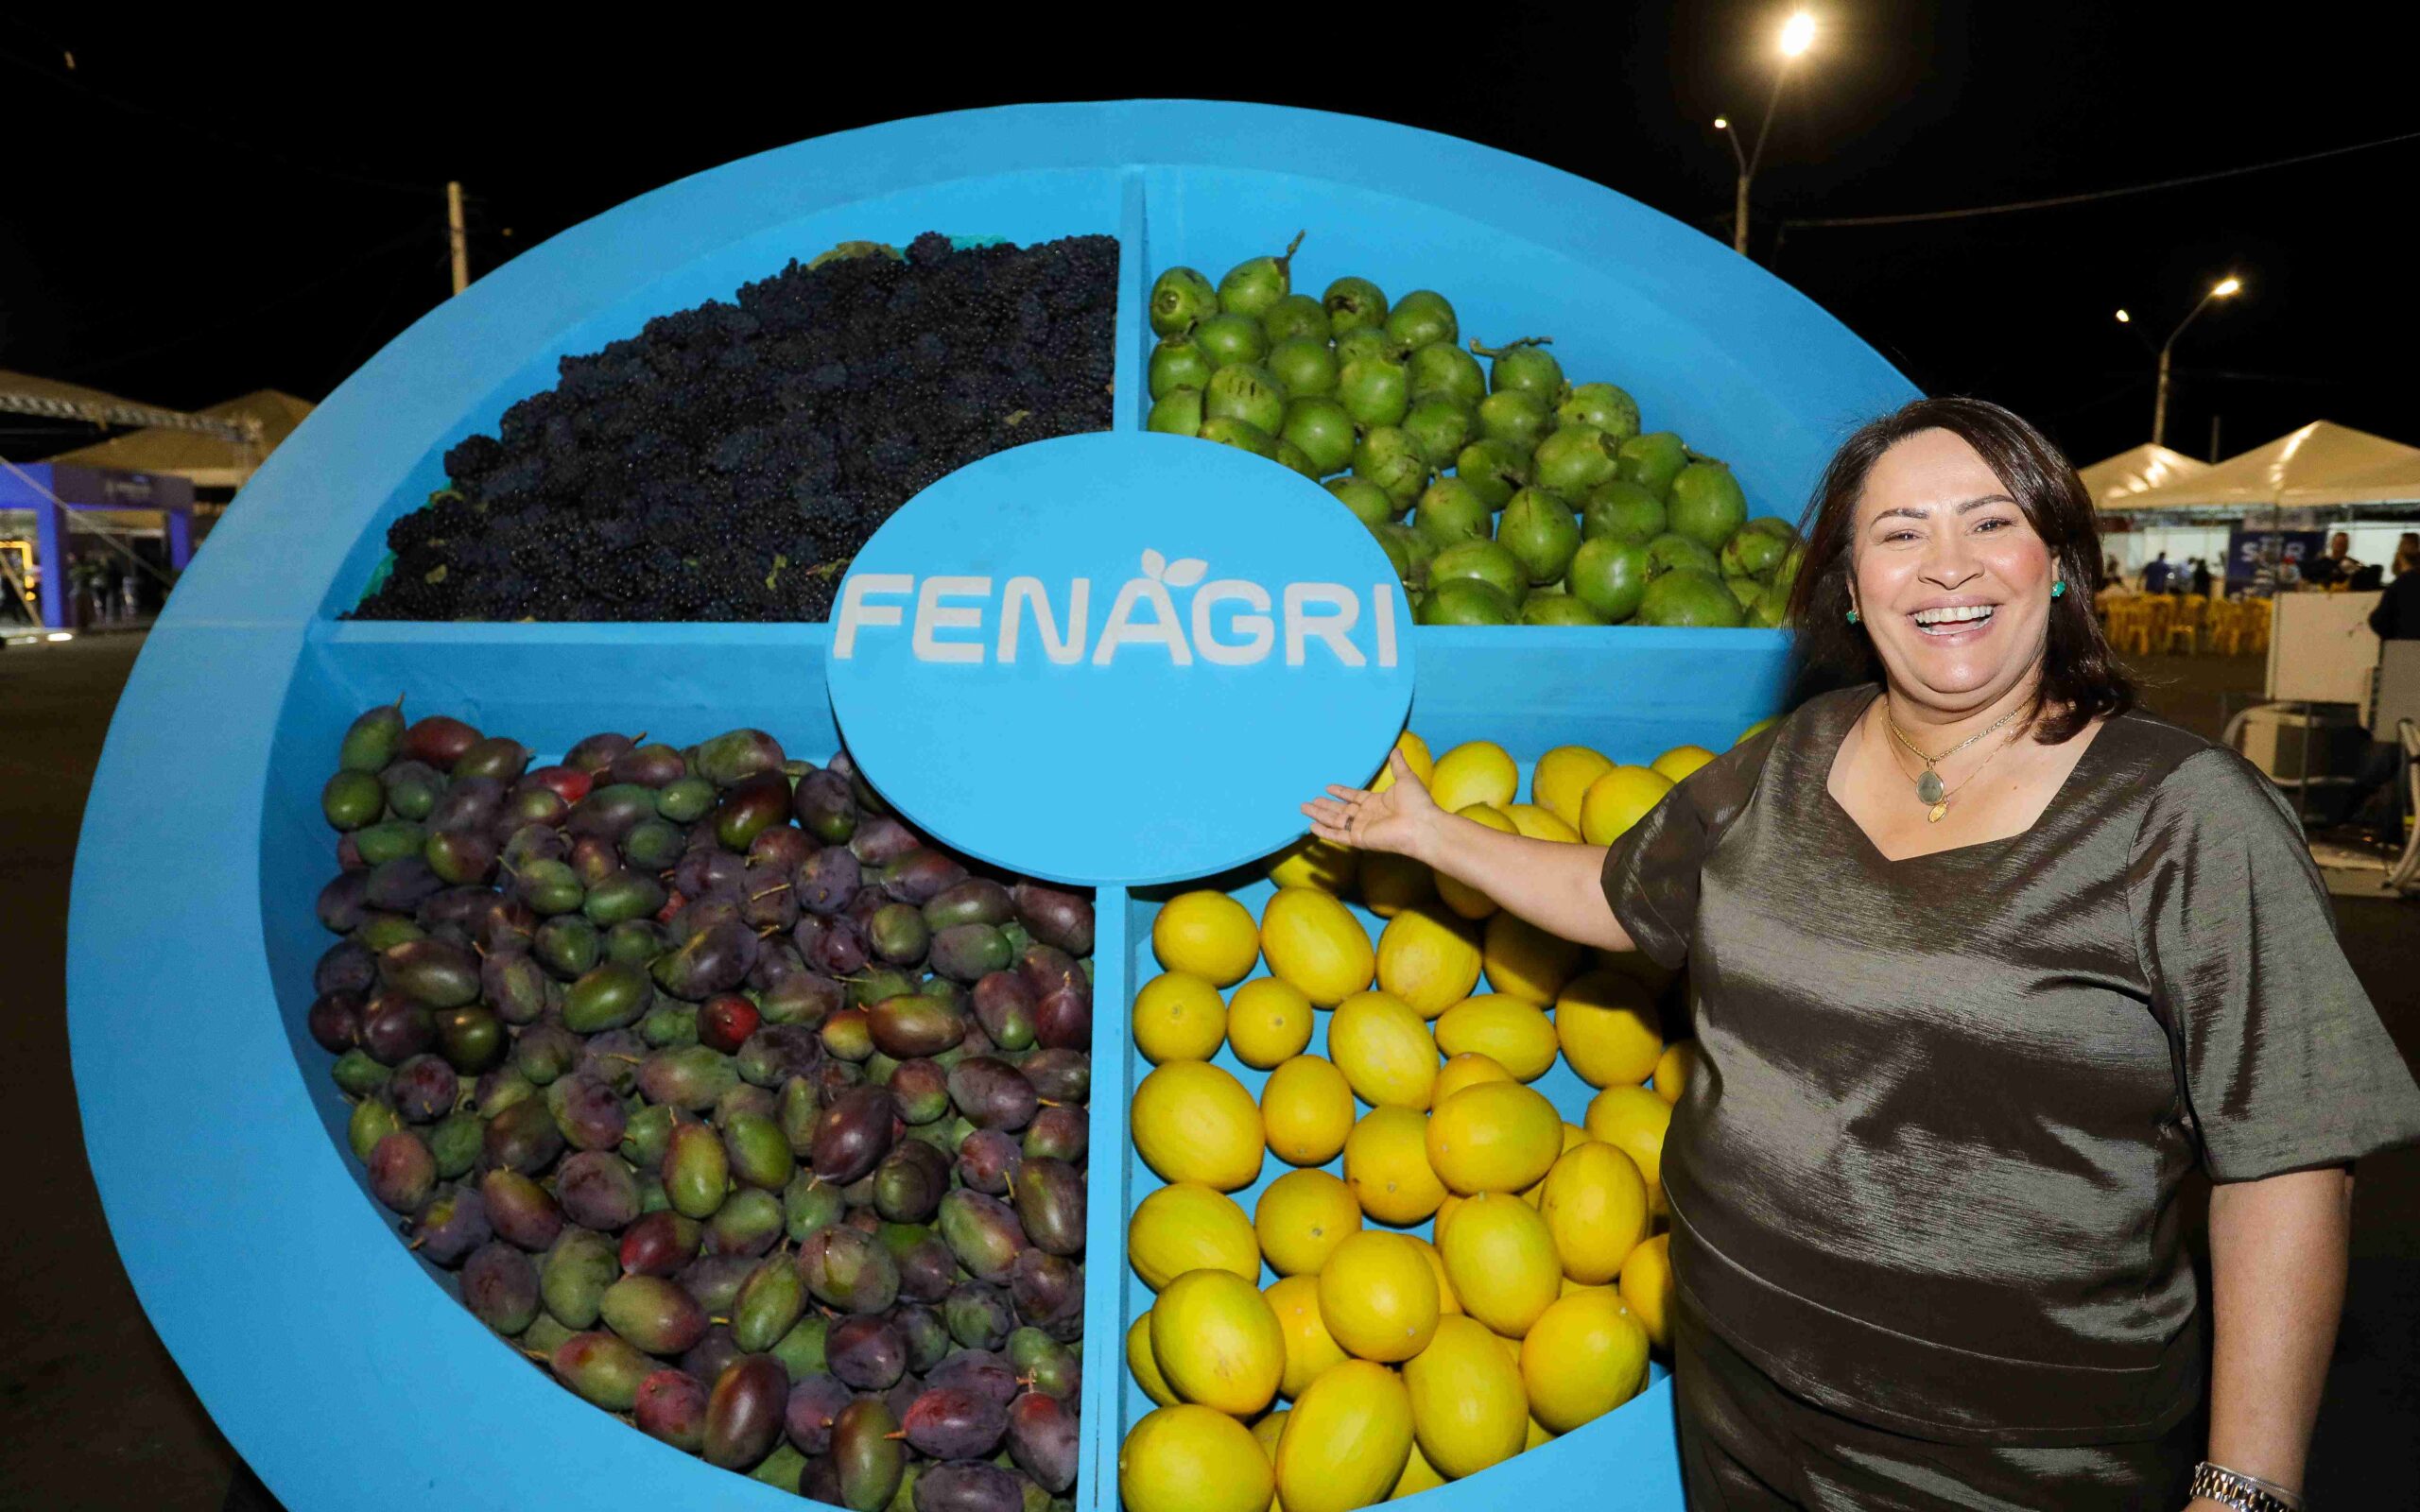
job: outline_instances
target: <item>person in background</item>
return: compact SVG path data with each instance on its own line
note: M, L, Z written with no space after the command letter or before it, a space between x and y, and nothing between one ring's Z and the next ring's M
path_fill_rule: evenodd
M2407 532L2401 534L2393 558L2394 575L2398 576L2420 566L2420 532ZM2357 591L2377 591L2385 587L2386 568L2373 563L2363 568L2351 586Z
M2404 834L2403 813L2405 789L2403 747L2397 730L2373 730L2374 740L2358 777L2358 791L2363 791L2353 822L2374 824L2392 845L2400 846ZM2369 628L2383 642L2420 639L2420 533L2406 532L2393 560L2395 575L2368 618Z
M2316 559L2304 564L2302 574L2305 584L2314 587L2335 587L2346 585L2352 576L2362 564L2349 557L2349 534L2340 531L2332 535L2328 552Z
M2351 579L2366 564L2349 555L2350 535L2341 531L2332 536L2329 554L2336 585L2348 585Z
M2094 596L2096 605L2105 604L2108 600L2135 595L2136 590L2127 579L2118 558L2113 555L2106 558L2101 579Z
M72 624L80 628L92 628L103 624L107 618L109 568L92 554L79 552L71 557L67 570L67 582L73 592L70 613Z
M2163 550L2144 569L2141 585L2146 593L2159 593L2167 591L2169 579L2172 570Z
M2210 594L2213 577L2209 565L2205 558L2194 558L2192 562L2191 592L2194 596L2207 598Z
M2251 596L2262 598L2273 597L2280 586L2281 573L2276 547L2272 543L2256 547L2249 593Z
M2386 586L2379 602L2369 617L2368 626L2380 640L2420 639L2420 533L2405 533L2394 558L2394 579Z

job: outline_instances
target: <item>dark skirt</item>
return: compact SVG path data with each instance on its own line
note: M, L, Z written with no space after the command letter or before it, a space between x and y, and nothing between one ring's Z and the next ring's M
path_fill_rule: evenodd
M1796 1396L1722 1341L1676 1290L1675 1401L1686 1503L1692 1512L1753 1512L1794 1508L1844 1512L1937 1512L1942 1509L2172 1512L2183 1505L2204 1430L2199 1414L2154 1440L2070 1447L1950 1444L1927 1441L1859 1423Z

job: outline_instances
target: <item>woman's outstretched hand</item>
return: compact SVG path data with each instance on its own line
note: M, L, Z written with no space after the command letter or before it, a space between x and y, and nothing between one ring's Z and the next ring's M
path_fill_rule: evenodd
M1371 791L1332 783L1324 797L1301 805L1318 838L1356 849L1416 855L1421 842L1442 813L1399 750L1390 753L1389 764L1395 781L1383 790Z
M1604 848L1532 838L1448 815L1398 751L1389 756L1392 783L1377 792L1332 784L1325 797L1301 805L1318 839L1364 850L1403 854L1493 899L1504 911L1565 940L1620 953L1637 948L1611 909L1601 878L1607 853Z

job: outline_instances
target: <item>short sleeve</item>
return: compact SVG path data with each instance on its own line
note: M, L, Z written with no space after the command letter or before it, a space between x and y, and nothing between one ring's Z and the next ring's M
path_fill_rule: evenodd
M2199 1139L2205 1169L2216 1179L2231 1182L2342 1162L2420 1139L2420 1090L2340 946L2332 905L2293 816L2274 787L2232 751L2207 748L2177 765L2152 796L2132 850L2128 891L2154 1004L2175 1044L2184 1097Z
M1667 970L1678 970L1687 959L1697 917L1701 870L1722 833L1752 798L1772 743L1790 727L1787 721L1711 761L1669 790L1656 806L1611 843L1601 873L1602 888L1616 917L1641 953Z

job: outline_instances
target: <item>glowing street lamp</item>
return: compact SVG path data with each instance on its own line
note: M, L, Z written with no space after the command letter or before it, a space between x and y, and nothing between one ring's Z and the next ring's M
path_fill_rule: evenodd
M1753 147L1743 152L1737 132L1732 129L1727 117L1716 117L1715 128L1725 134L1732 146L1738 171L1736 187L1734 247L1742 256L1748 251L1750 186L1790 64L1809 50L1815 39L1816 22L1811 13L1802 10L1791 15L1783 26L1779 41L1780 60L1764 117Z
M2174 342L2211 301L2235 296L2243 288L2238 277L2229 276L2213 284L2174 330L2159 349L2152 437L2153 445L2163 444L2170 384L2170 357ZM2128 318L2122 310L2118 318L2122 322Z

